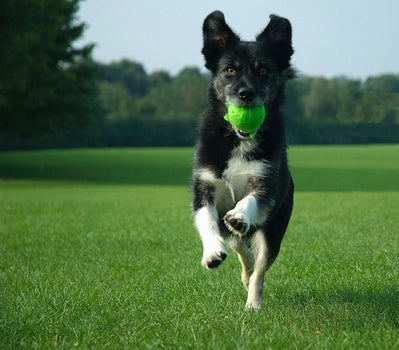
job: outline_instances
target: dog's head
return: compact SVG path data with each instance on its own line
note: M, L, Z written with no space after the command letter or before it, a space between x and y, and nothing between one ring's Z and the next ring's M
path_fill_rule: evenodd
M231 29L226 23L223 13L218 10L207 16L204 22L203 29L204 46L202 52L205 58L205 65L212 73L212 84L215 89L217 98L221 103L242 106L253 106L268 103L283 81L287 79L291 73L290 66L290 59L293 52L291 44L291 26L289 20L271 14L269 23L262 33L257 36L255 41L250 42L242 41Z

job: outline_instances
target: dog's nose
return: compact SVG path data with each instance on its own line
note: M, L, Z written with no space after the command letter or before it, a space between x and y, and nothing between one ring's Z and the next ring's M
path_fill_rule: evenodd
M251 89L245 88L247 89L240 89L238 93L239 98L245 101L251 101L253 100L255 96L255 92Z

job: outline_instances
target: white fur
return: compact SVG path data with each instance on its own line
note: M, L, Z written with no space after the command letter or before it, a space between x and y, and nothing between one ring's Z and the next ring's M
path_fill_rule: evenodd
M260 309L261 307L262 297L264 278L265 273L269 266L267 266L267 244L266 239L264 233L260 230L255 232L253 240L254 254L254 262L253 271L249 278L248 289L248 295L246 305L246 309ZM243 268L244 271L244 265Z
M256 198L252 195L248 195L238 202L234 208L226 213L227 216L232 216L237 219L242 220L247 224L247 229L251 225L258 225L263 223L266 219L266 211L258 211L258 206Z
M220 252L226 254L225 245L224 241L220 234L217 222L222 217L229 214L244 221L247 225L247 232L251 224L258 225L262 223L266 220L267 212L264 207L259 212L258 204L254 193L248 193L248 182L251 177L263 177L267 173L269 166L266 162L257 160L249 161L244 158L245 153L252 149L254 143L250 142L243 142L234 151L221 178L218 178L212 170L207 168L201 168L196 170L196 174L200 180L213 186L214 190L214 204L203 207L196 213L195 218L196 225L203 243L203 252L202 265L207 267L207 262L212 260L216 256L220 256ZM231 227L227 226L233 233L237 233Z
M214 172L206 168L197 169L197 174L201 181L211 184L215 188L214 199L217 213L222 216L230 209L229 213L241 213L244 217L248 218L250 224L259 224L265 221L265 215L262 209L262 213L258 213L258 205L254 193L247 193L249 177L260 177L264 176L268 169L268 164L261 161L247 161L240 157L233 157L228 163L226 170L223 173L222 178L217 178ZM236 203L235 207L232 209L233 204Z
M231 194L234 201L236 202L242 199L247 193L247 189L248 181L250 177L259 177L264 176L267 169L266 163L259 161L247 161L240 157L234 157L228 162L226 170L223 173L223 178L228 186L231 190Z
M254 263L254 259L252 251L248 245L248 242L239 238L233 235L229 242L231 247L237 254L242 266L242 270L241 277L244 287L248 290L250 276L252 275L253 271Z
M201 263L205 268L208 268L208 263L216 258L220 258L222 254L227 255L223 238L220 235L220 234L217 222L218 220L218 216L215 207L211 206L205 206L200 209L196 214L195 218L195 222L199 233L203 243L203 257Z
M238 232L225 220L226 227L233 233L228 243L237 254L242 266L242 272L241 276L243 284L248 291L248 296L245 308L252 309L260 309L264 275L267 268L267 244L264 234L261 230L256 231L252 240L253 247L248 246L248 241L242 239L252 225L260 225L265 222L272 206L275 204L271 200L266 207L259 208L255 193L249 191L248 183L251 178L261 178L266 176L270 168L270 164L264 161L256 160L247 160L245 155L253 149L255 143L251 141L241 142L239 147L235 148L220 179L210 168L200 168L195 171L200 180L213 186L214 190L214 202L201 208L195 215L195 222L203 243L203 252L202 265L207 268L209 262L221 257L221 253L226 255L225 240L221 237L218 225L220 218L231 216L246 223L246 232Z

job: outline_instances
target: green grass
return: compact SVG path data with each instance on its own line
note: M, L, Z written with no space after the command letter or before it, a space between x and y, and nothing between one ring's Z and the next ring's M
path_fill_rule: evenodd
M263 309L258 312L244 312L245 292L240 283L238 262L233 253L216 271L205 271L200 265L201 243L193 227L189 205L190 199L189 178L192 149L130 149L51 151L0 153L0 349L28 348L161 349L399 349L399 146L337 147L291 147L290 161L296 183L295 208L279 257L266 278Z

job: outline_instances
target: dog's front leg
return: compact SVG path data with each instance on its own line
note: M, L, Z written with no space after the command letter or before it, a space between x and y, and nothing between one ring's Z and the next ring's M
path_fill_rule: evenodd
M233 209L227 212L224 218L225 225L231 232L240 236L245 235L248 231L251 225L260 225L266 220L267 214L267 210L260 210L257 198L254 194L250 194L239 201Z
M195 212L195 223L203 243L203 252L202 265L206 268L210 269L218 267L226 258L227 254L223 238L221 237L218 225L218 216L216 208L212 205L207 205L202 207Z

